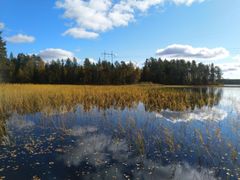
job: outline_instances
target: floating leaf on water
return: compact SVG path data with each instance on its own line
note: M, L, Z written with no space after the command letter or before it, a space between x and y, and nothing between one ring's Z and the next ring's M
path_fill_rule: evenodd
M55 152L59 152L60 153L64 152L64 150L60 148L55 149Z
M39 177L35 175L36 176L33 176L32 180L41 180L40 177Z

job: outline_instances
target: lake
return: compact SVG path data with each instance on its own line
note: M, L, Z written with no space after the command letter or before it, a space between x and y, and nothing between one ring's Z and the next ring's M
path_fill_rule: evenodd
M66 86L36 85L1 85L0 90L0 179L137 179L141 180L146 179L154 180L163 179L182 179L186 180L199 179L240 179L240 87L161 87L156 85L116 86Z

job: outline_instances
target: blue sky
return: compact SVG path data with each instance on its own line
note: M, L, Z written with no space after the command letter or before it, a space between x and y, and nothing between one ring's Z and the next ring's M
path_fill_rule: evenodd
M194 59L200 62L209 63L213 62L218 65L223 69L225 78L240 78L240 22L240 0L198 0L46 0L42 1L22 0L0 0L1 11L0 12L0 28L7 43L8 51L16 54L21 52L30 54L34 53L40 55L46 60L54 58L64 58L74 56L81 60L87 57L95 59L103 58L102 53L104 51L117 53L115 60L133 61L141 65L147 57L177 58Z

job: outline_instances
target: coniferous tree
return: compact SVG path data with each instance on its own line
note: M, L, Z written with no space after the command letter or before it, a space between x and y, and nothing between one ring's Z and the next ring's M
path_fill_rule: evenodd
M0 82L8 82L10 77L10 68L9 63L7 57L6 45L5 40L4 42L1 36L1 31L0 33Z

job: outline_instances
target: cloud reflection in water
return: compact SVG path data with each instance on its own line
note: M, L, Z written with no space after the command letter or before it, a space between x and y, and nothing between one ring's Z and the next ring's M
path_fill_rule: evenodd
M118 140L114 139L110 136L103 134L89 134L85 133L77 140L75 145L68 153L64 154L62 158L65 163L69 166L73 166L77 167L84 163L92 166L98 169L96 171L86 175L83 179L123 179L124 176L127 179L159 179L160 176L162 180L163 179L183 179L188 180L197 179L214 179L214 171L209 170L205 168L200 168L196 169L192 167L187 163L179 163L167 165L163 166L161 162L155 162L144 155L142 156L136 155L130 151L127 143L124 139Z
M215 107L211 108L207 107L204 107L200 109L196 109L192 111L188 110L189 111L179 111L163 110L159 113L156 113L156 117L159 118L167 120L174 123L181 122L188 122L193 120L206 121L220 121L226 118L228 114L227 112L221 109Z

